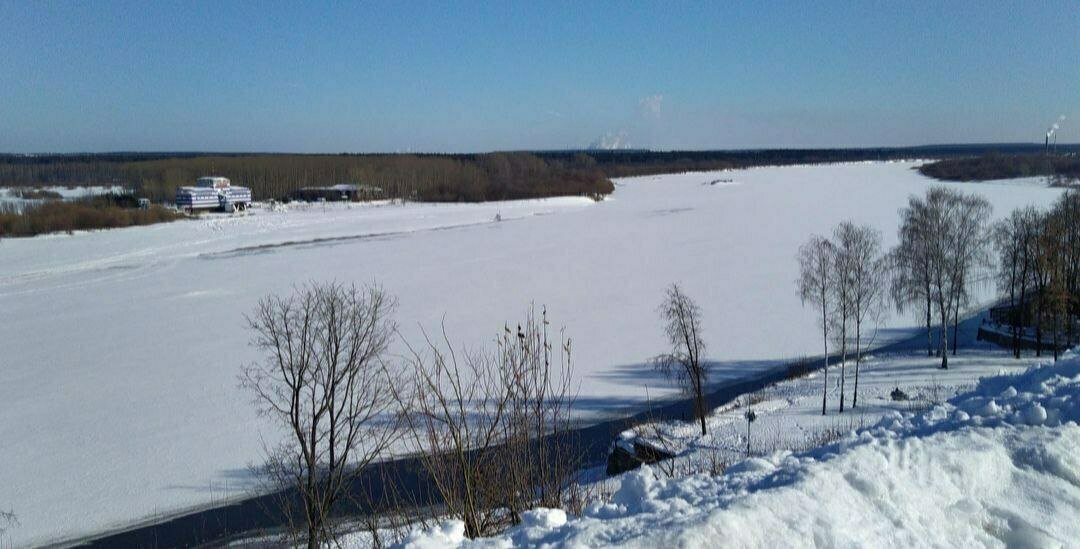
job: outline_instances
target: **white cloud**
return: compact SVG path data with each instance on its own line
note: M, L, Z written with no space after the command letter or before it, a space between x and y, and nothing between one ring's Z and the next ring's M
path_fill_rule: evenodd
M659 117L661 114L664 97L660 94L655 94L642 98L639 102L639 107L643 115L647 117Z
M588 149L593 150L610 150L629 149L632 147L628 139L625 131L609 132L602 135L589 144Z

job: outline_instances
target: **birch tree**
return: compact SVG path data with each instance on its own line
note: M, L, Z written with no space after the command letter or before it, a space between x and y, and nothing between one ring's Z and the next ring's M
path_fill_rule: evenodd
M839 243L834 242L833 279L832 289L833 313L830 319L833 330L833 339L840 348L840 359L839 412L843 413L845 409L846 387L846 365L848 354L849 331L853 324L854 300L854 293L853 282L849 273L852 267L851 263L852 259ZM834 239L839 240L843 236L843 225L834 230Z
M852 401L852 408L857 407L858 385L862 354L865 347L872 343L876 332L870 337L869 343L865 340L867 325L874 323L879 319L883 303L886 272L886 262L881 253L881 236L879 231L867 225L857 226L849 221L838 226L835 232L837 275L838 285L844 288L843 295L837 298L846 298L849 320L843 323L850 324L854 331L855 373ZM843 395L841 395L841 412L843 409Z
M693 399L696 418L700 421L701 435L707 435L706 421L707 411L704 392L708 376L708 366L702 359L706 346L701 333L701 312L699 306L674 282L666 291L664 300L658 310L664 323L664 332L670 346L670 351L657 357L654 361L657 370L676 379Z
M1011 333L1012 351L1015 358L1020 358L1020 325L1018 311L1023 305L1023 297L1026 289L1028 264L1026 260L1025 245L1025 231L1027 230L1024 210L1013 210L1010 216L996 223L993 229L993 242L998 258L997 284L998 290L1008 296L1010 311L1009 325Z
M833 309L832 291L835 253L835 248L827 238L814 234L809 240L800 247L798 257L800 268L800 278L796 281L799 294L803 304L812 304L820 314L819 322L822 330L824 357L822 402L822 415L826 415L828 380L829 352L829 319Z
M931 261L929 250L929 239L923 221L925 205L918 197L909 197L909 206L901 210L901 223L899 231L899 244L889 253L889 264L892 275L890 288L891 296L898 312L914 311L924 323L926 334L927 356L933 356L932 322Z
M896 272L893 287L893 297L899 309L916 302L925 303L928 334L928 354L930 347L930 314L935 312L939 322L937 354L941 357L941 369L948 369L948 327L951 319L958 317L960 304L966 291L966 278L981 253L979 248L984 237L982 230L985 216L989 214L989 205L981 198L969 197L949 188L933 187L928 190L924 198L910 197L908 206L901 211L900 242L892 254Z
M971 296L969 289L971 279L990 267L990 259L988 248L990 237L986 222L992 211L992 207L986 199L975 194L959 195L949 198L956 201L954 218L949 220L950 236L946 243L949 247L947 259L952 273L950 287L953 294L952 299L953 312L952 354L956 356L958 349L958 330L961 308L969 303Z

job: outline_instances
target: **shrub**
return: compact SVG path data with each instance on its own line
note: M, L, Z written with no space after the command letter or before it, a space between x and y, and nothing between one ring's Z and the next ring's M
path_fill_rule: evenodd
M22 237L57 232L70 232L78 230L89 230L128 227L175 221L184 216L178 212L156 205L144 210L120 207L114 203L123 199L104 197L99 197L91 200L74 202L52 201L24 209L21 213L10 207L0 210L0 237Z
M803 356L798 358L787 366L784 379L789 380L802 378L807 376L811 373L813 362L807 357Z

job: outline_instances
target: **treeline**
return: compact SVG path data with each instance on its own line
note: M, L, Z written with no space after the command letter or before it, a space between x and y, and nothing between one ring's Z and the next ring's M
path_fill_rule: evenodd
M1080 156L1075 155L1017 154L1009 155L992 154L984 156L961 158L950 158L922 165L918 170L924 175L945 181L980 181L1026 177L1046 176L1054 179L1056 184L1065 185L1080 178Z
M0 186L47 186L123 185L154 201L171 201L177 187L192 184L199 176L220 175L252 189L257 198L287 198L300 188L345 183L366 184L381 187L389 198L442 202L499 200L567 195L603 195L614 190L610 178L638 175L782 165L921 158L946 158L984 154L998 150L1016 155L1030 154L1042 148L1034 145L951 145L902 148L830 149L771 149L732 151L646 151L642 150L515 152L473 154L345 154L329 155L208 153L122 153L62 155L0 155Z
M478 155L210 155L189 157L137 159L108 157L96 160L83 157L55 157L50 161L38 161L37 157L0 157L0 185L12 186L71 185L122 185L153 201L171 201L178 186L192 185L198 177L212 174L227 177L238 184L250 187L257 198L285 199L301 188L346 183L361 183L381 187L389 198L444 202L470 202L570 195L602 196L613 191L613 185L588 157L574 155L568 158L543 157L528 153L493 153Z
M931 354L931 325L936 321L939 335L937 353L942 357L942 368L947 367L948 325L952 325L952 355L957 353L958 326L962 310L972 303L974 285L995 280L1002 297L1020 317L1012 319L1015 355L1019 358L1019 330L1026 326L1035 327L1038 357L1045 342L1052 342L1056 359L1058 349L1072 345L1077 339L1077 320L1080 315L1080 192L1067 191L1046 211L1031 206L1015 210L1005 219L989 226L991 206L984 198L945 188L930 188L924 197L911 197L907 208L901 211L900 243L889 255L892 282L891 294L899 312L907 309L926 321L928 350Z
M576 155L588 156L607 177L620 177L657 174L785 165L940 158L944 159L995 154L1011 154L1016 155L1033 154L1043 150L1043 144L956 144L909 147L846 148L818 149L768 149L701 151L664 151L628 150L536 153L545 157L566 158ZM1079 152L1080 147L1073 145L1060 145L1059 150L1065 152Z
M862 353L876 337L877 325L886 309L892 306L900 313L913 313L925 327L927 356L940 356L942 369L948 368L949 342L954 356L958 353L959 324L964 310L972 304L977 285L993 279L1008 305L1014 356L1020 357L1020 331L1029 325L1035 329L1036 355L1042 354L1043 342L1050 342L1056 361L1059 350L1076 343L1080 329L1080 192L1068 190L1046 211L1031 206L1013 211L1010 216L992 225L988 223L993 209L985 198L944 187L932 187L922 196L911 196L900 214L897 245L889 251L882 250L880 233L872 227L845 222L837 226L831 238L813 234L799 250L800 276L796 283L802 301L813 306L820 325L825 359L822 390L822 414L827 413L829 351L839 349L839 412L844 412L848 358L854 356L854 384L850 407L857 406L859 374Z
M993 244L998 256L999 264L996 277L999 289L1010 305L1009 323L1011 330L1013 352L1016 357L1020 357L1021 339L1020 329L1027 326L1034 326L1037 356L1047 340L1051 343L1056 359L1058 349L1070 345L1077 340L1077 321L1080 317L1080 193L1068 191L1050 208L1044 211L1031 206L1015 210L993 227Z
M893 160L915 158L922 155L921 149L911 148L874 148L870 149L770 149L731 151L662 151L628 150L541 153L546 157L555 158L586 157L608 177L618 177L745 168L763 166L774 166L879 160ZM936 154L951 154L947 151L940 150Z

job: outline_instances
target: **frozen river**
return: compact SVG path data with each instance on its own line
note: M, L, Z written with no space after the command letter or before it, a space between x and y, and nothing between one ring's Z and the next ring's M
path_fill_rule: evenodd
M677 281L702 305L709 360L716 361L717 380L745 376L797 356L821 353L813 310L804 310L795 291L796 251L810 233L825 233L845 218L880 228L886 247L894 244L899 208L933 183L912 170L912 163L861 163L642 177L619 180L616 192L604 203L578 198L461 205L314 206L111 231L0 241L0 487L0 507L14 509L22 525L8 534L16 545L60 539L120 525L161 512L208 504L227 495L241 496L249 481L247 466L259 458L262 440L276 438L237 385L240 366L257 358L242 319L261 296L310 280L379 282L400 301L396 318L404 338L418 343L420 326L437 331L441 322L456 345L474 347L490 343L504 325L522 319L531 303L547 306L551 321L572 337L582 417L607 416L651 399L673 395L674 389L644 364L665 348L656 311L665 286ZM1019 205L1051 203L1061 191L1029 184L955 184L988 197L998 218ZM903 335L912 319L888 318L880 342Z

